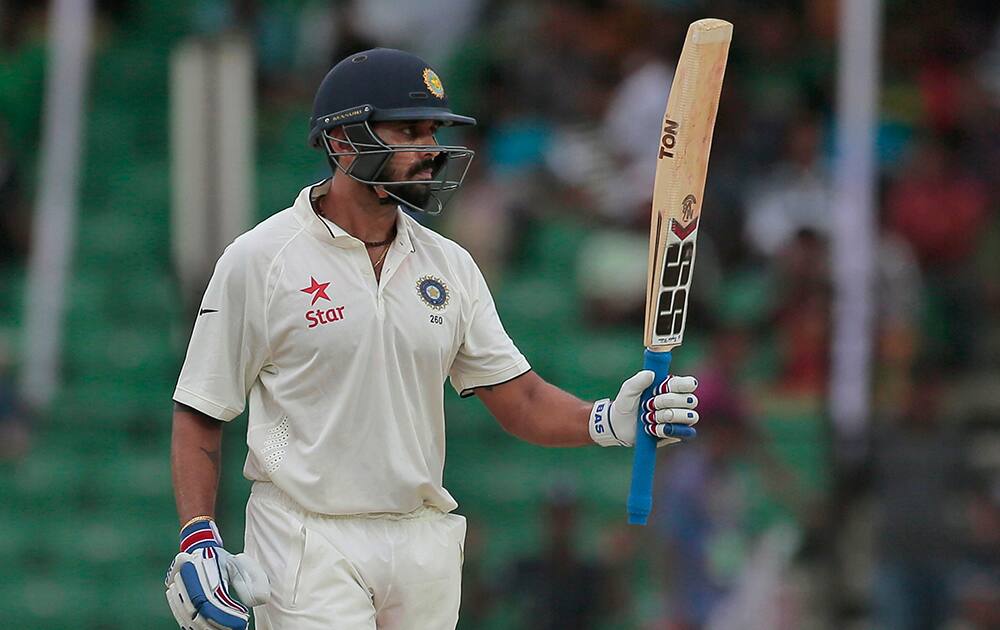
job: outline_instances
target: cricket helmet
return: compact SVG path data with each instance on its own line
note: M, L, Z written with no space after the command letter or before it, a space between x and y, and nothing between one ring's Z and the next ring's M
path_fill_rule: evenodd
M451 111L443 84L434 69L418 56L400 50L376 48L354 54L337 63L327 74L319 86L314 102L309 135L309 144L325 151L334 173L340 172L370 186L380 186L395 203L402 203L415 210L435 214L440 212L450 196L461 185L474 153L465 146L387 144L373 131L372 122L436 120L445 126L476 124L474 118L458 115ZM385 171L393 153L416 152L436 152L431 180L391 181ZM426 199L417 201L402 192L415 186L426 187ZM338 127L343 129L344 138L337 138L329 132ZM339 157L355 158L344 168Z

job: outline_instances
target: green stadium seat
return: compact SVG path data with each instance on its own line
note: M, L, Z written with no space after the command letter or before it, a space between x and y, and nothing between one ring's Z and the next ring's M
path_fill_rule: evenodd
M547 276L562 282L571 282L575 275L575 267L581 244L590 234L588 226L576 219L556 218L536 219L525 237L527 241L523 268L537 274Z

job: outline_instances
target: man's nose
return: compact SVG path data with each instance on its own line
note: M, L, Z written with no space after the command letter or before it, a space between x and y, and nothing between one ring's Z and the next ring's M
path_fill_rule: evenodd
M436 139L432 134L426 134L419 138L416 144L427 146L427 149L420 152L421 159L425 159L429 158L432 159L436 157L441 153L440 150L431 150L431 147L435 147L438 146Z

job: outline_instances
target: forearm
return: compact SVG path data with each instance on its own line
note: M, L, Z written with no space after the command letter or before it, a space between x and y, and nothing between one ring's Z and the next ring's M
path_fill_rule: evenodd
M175 404L173 419L171 459L173 486L179 519L182 524L194 517L203 515L214 516L220 469L222 422L183 405Z
M546 382L533 372L529 372L515 381L521 390L521 395L514 397L498 397L487 391L476 391L505 430L522 440L542 446L581 446L593 444L589 434L588 424L592 403L584 401Z

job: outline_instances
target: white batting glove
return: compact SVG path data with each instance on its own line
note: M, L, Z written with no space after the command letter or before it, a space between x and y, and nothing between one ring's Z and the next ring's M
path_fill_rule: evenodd
M694 426L700 418L695 410L698 401L694 393L698 380L690 376L671 376L657 386L657 395L649 400L643 416L646 433L658 439L657 447L696 437ZM594 442L602 446L634 446L636 433L637 413L643 391L652 384L654 373L644 369L624 382L615 400L603 399L596 402L592 409L589 426L590 435Z
M257 562L245 554L232 555L222 547L222 541L215 523L209 519L190 524L181 531L181 551L172 562L165 579L166 595L171 611L180 627L185 630L245 630L248 625L250 607L266 603L271 595L267 576ZM230 595L230 585L237 596Z

